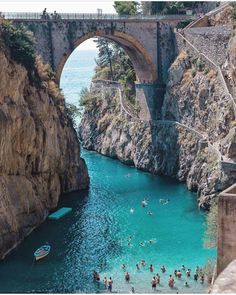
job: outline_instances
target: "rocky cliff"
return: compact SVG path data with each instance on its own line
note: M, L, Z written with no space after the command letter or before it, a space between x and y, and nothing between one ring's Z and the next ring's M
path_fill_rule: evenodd
M4 42L1 30L0 43L0 130L0 250L0 258L2 258L36 227L45 220L50 210L56 207L61 193L79 189L84 189L88 187L89 180L86 166L84 161L80 156L80 150L79 143L71 122L67 116L63 98L54 82L48 76L48 67L43 64L40 58L36 59L35 69L28 69L22 64L16 62L12 56L10 50Z
M134 119L122 110L120 102L119 93L103 88L103 98L92 99L87 103L80 129L80 136L84 147L120 160L128 164L134 165L138 168L154 173L164 174L186 182L189 189L198 192L199 205L204 208L208 208L211 200L220 191L234 182L236 178L234 159L235 153L235 115L232 101L227 94L217 71L202 59L187 50L182 50L169 70L166 92L162 108L162 120L150 123ZM226 62L231 60L231 68L233 68L232 54L228 54ZM97 93L99 97L99 89L91 89ZM233 44L232 38L229 44Z

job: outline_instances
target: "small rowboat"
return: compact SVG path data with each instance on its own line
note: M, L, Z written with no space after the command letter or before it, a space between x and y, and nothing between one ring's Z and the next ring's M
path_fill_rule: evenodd
M51 246L49 245L43 245L34 252L34 256L36 261L41 259L47 256L49 253L51 249Z

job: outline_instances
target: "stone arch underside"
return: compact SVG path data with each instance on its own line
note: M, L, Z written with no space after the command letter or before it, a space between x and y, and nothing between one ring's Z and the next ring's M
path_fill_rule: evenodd
M126 33L120 32L115 32L108 34L104 31L95 31L84 35L78 38L74 44L74 49L82 43L88 39L96 37L103 37L115 42L116 43L121 46L129 57L133 65L136 75L137 82L142 82L155 83L157 80L157 70L149 54L142 44L138 41L132 36ZM62 71L64 66L66 62L73 50L69 50L64 53L56 68L56 80L59 83Z

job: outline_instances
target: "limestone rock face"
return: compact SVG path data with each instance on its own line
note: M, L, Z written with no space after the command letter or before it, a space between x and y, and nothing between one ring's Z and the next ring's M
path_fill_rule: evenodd
M0 175L0 258L2 258L47 217L49 210L56 207L61 193L73 190L88 188L89 180L87 170L84 160L80 156L80 148L76 133L66 114L63 98L54 96L53 81L42 81L38 84L29 80L28 73L24 66L18 64L11 60L6 50L0 49Z

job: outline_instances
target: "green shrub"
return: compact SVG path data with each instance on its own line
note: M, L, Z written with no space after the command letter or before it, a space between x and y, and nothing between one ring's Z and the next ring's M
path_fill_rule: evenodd
M187 19L189 20L185 20L178 23L176 27L178 29L182 29L186 27L186 26L192 22L192 19Z
M230 4L232 7L233 8L231 18L233 21L234 23L236 20L236 2L232 1L234 2L231 2Z
M196 70L194 69L192 69L191 73L193 78L194 77L196 76Z
M76 118L77 118L81 116L81 109L76 106L76 105L70 103L66 103L66 111L67 115L71 121L75 129L76 125Z
M11 58L17 62L23 65L29 70L33 68L34 67L35 59L35 53L33 33L29 31L27 31L25 27L21 25L21 26L17 27L13 26L9 21L3 21L2 24L1 29L3 38L5 42L5 45L9 48L10 52Z
M196 67L198 71L203 71L205 65L204 62L200 59L198 59L196 63Z
M81 91L80 95L80 99L79 102L80 106L85 106L90 102L94 100L96 100L100 98L101 97L97 94L96 94L89 92L89 91L85 86Z
M209 68L205 68L204 73L204 75L207 75L209 72L210 71Z

